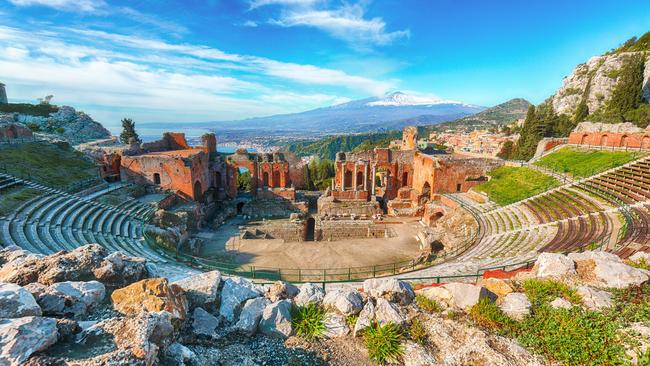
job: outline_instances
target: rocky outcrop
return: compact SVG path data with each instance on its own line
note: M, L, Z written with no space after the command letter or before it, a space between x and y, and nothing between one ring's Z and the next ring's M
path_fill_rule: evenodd
M209 308L216 304L219 293L219 286L221 282L221 273L218 271L211 271L184 278L173 283L185 291L191 309L198 307L204 307Z
M183 320L187 317L188 309L187 300L183 291L178 285L170 284L166 278L155 278L151 279L146 279L132 284L124 288L116 290L112 293L111 298L115 309L120 312L127 315L134 315L144 312L154 312L165 311L171 314L175 318Z
M206 311L201 308L196 308L193 313L192 331L199 336L206 336L211 337L215 334L215 330L219 324L219 320L215 317Z
M106 294L106 290L104 285L97 281L81 282L77 282L67 281L47 286L37 283L32 283L26 287L31 293L41 307L44 314L52 316L66 316L76 318L86 315L89 311L103 301Z
M613 254L604 252L593 252L590 251L582 253L571 253L567 257L575 262L576 270L581 279L584 283L598 287L609 288L623 288L631 286L637 286L648 281L650 277L643 271L625 264L619 257Z
M259 325L260 332L265 335L270 337L285 338L289 337L292 331L291 314L291 300L282 300L268 305L264 310Z
M257 331L259 323L266 308L271 302L267 299L263 297L259 297L247 300L242 310L238 320L234 327L235 330L250 336L254 334Z
M609 100L618 80L618 75L627 58L638 53L630 52L619 53L593 57L583 64L578 65L569 76L565 77L562 86L551 98L554 111L559 114L573 115L588 85L590 89L585 99L591 114L606 104ZM645 59L645 68L643 84L643 94L646 102L650 101L650 55L642 54Z
M16 247L11 247L0 250L0 282L7 282L25 285L36 282L47 285L67 281L86 281L95 280L110 286L118 286L138 280L147 275L143 259L116 255L110 256L107 250L96 244L89 244L68 252L60 252L47 256L34 255ZM121 266L114 264L118 257L120 258Z
M21 365L35 352L44 350L56 343L58 334L55 320L41 317L28 316L11 319L0 319L0 364L5 365Z
M72 144L77 144L100 139L106 139L110 137L110 132L99 123L95 121L88 115L81 111L76 111L73 107L67 106L60 106L56 112L52 113L48 116L37 116L20 113L0 113L0 118L11 121L35 126L40 132L50 134L65 139Z
M402 305L407 305L411 303L415 296L412 288L408 283L392 278L388 279L369 279L364 281L363 284L364 293L369 294L367 295L377 299L382 298L392 302L396 302Z
M299 288L299 292L294 299L295 303L298 305L305 305L309 303L321 304L325 296L325 292L322 287L316 284L308 283L304 283Z
M572 276L576 274L574 261L564 255L555 253L541 253L535 263L533 270L537 277L542 278L560 278Z
M247 300L258 297L262 295L262 291L258 286L243 278L236 277L225 279L222 291L219 313L227 322L234 322L239 314L243 305Z
M20 286L9 283L0 283L0 318L16 318L28 316L38 316L42 315L41 309L30 292Z
M364 306L362 298L358 291L351 289L334 289L326 294L323 300L323 305L328 308L338 311L344 315L351 315L358 314Z
M517 320L521 320L525 317L529 315L531 312L532 305L525 293L510 293L505 295L499 305L500 310L510 317Z

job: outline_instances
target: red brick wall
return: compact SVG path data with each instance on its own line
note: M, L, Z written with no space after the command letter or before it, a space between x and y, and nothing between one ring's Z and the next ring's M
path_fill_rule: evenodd
M613 147L643 148L650 149L650 133L639 133L629 134L605 132L572 132L569 137L569 143L572 144L596 146Z

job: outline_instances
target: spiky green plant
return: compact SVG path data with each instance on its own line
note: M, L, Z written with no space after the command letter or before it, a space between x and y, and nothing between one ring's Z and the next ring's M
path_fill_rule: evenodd
M381 365L387 362L399 362L399 360L403 354L404 350L401 344L402 338L401 329L399 326L392 323L388 323L382 326L376 323L365 329L364 336L365 344L369 352L370 359Z
M324 320L325 318L325 310L319 305L314 303L310 303L303 306L296 306L292 308L292 326L297 335L307 340L313 340L322 336L325 330Z

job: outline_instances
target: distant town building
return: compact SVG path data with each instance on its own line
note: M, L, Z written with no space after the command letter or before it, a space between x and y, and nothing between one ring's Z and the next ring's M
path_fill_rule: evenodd
M487 157L495 157L501 150L504 144L508 141L516 142L519 138L519 134L511 135L507 135L500 133L492 133L486 130L475 130L469 133L455 132L431 133L429 136L429 142L436 144L445 145L452 148L455 153L466 153L475 154Z

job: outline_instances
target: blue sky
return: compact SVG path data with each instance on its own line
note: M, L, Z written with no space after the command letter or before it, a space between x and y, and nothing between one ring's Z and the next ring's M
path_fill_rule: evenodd
M650 1L496 1L424 0L414 1L256 0L169 1L51 0L0 0L0 82L6 83L10 101L29 101L53 93L55 103L77 106L115 131L121 117L129 116L140 122L189 122L234 119L300 111L399 90L423 96L431 96L488 106L521 96L537 104L551 95L574 66L650 29Z

